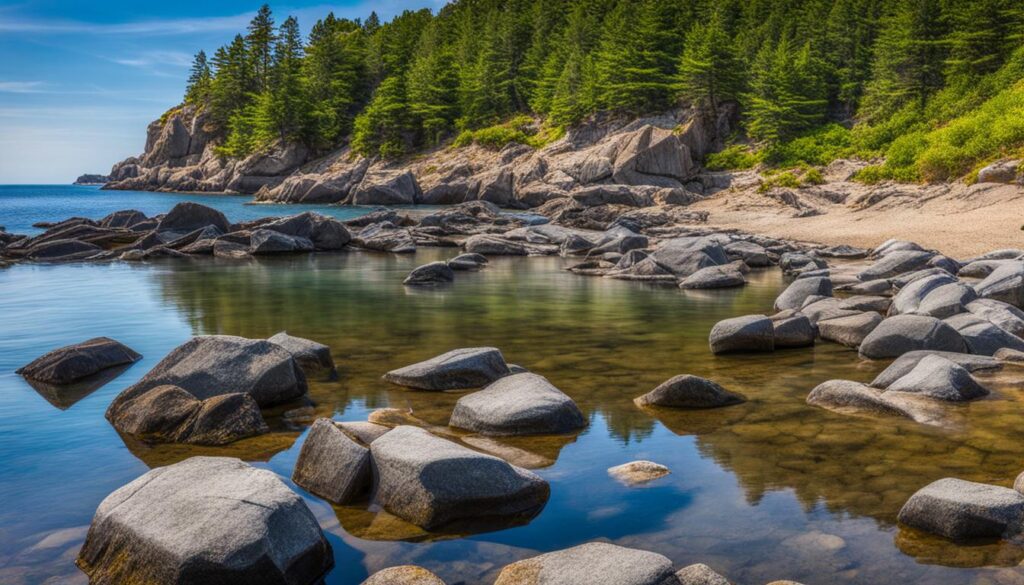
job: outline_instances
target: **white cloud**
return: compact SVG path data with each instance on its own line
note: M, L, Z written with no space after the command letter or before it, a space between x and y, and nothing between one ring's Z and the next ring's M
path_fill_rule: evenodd
M78 21L6 18L0 21L0 31L14 33L61 33L106 35L110 34L133 35L151 35L156 36L179 35L223 31L235 31L242 30L251 18L252 12L238 15L218 17L144 20L135 22L102 24Z
M0 93L42 93L44 82L40 81L0 81Z

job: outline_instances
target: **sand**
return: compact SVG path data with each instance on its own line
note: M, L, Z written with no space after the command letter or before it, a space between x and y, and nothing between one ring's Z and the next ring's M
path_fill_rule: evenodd
M738 229L752 233L831 245L846 244L868 248L876 246L890 238L905 239L960 259L1003 248L1024 248L1024 187L1012 185L980 184L969 187L963 184L923 186L909 185L872 187L843 183L794 191L796 199L786 193L760 194L752 188L726 190L693 205L692 209L709 211L708 226ZM819 216L794 217L810 209Z

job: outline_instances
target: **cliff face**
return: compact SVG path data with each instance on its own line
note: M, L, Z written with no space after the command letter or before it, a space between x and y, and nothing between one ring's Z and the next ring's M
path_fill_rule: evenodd
M721 147L721 139L730 132L736 111L728 107L714 120L686 108L658 116L631 120L613 118L597 119L568 131L563 138L539 150L513 143L498 151L475 146L460 148L443 147L400 163L368 159L342 148L313 161L303 145L283 143L239 161L216 156L214 134L204 111L185 105L149 125L145 153L114 165L108 189L230 192L255 194L258 201L288 203L341 203L366 205L449 204L480 200L508 207L530 208L585 189L593 192L582 195L612 201L651 202L687 199L689 193L703 194L711 185L698 176L699 162L706 154Z

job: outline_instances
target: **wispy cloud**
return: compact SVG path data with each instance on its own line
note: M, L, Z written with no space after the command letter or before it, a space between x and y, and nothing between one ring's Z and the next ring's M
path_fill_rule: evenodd
M112 62L127 66L154 70L160 67L184 68L189 67L192 61L192 56L186 53L178 51L148 51L127 57L117 57L108 59Z
M43 92L44 81L0 81L0 93L39 93Z
M7 18L0 20L0 32L19 33L30 33L120 35L179 35L223 31L234 31L241 30L251 18L253 13L246 13L238 15L202 18L160 19L121 23L93 23L78 21L47 19L29 19Z

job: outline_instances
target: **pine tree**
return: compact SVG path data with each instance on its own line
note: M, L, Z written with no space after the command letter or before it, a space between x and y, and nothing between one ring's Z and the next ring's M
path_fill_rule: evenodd
M264 91L270 86L270 74L273 58L273 50L276 37L274 30L274 23L269 5L263 4L248 26L248 34L245 39L252 65L257 91Z
M270 85L265 98L261 100L261 107L257 126L258 142L265 143L277 138L284 140L297 138L308 123L308 102L304 93L302 70L303 47L297 19L290 17L281 25L276 41L270 79Z
M366 67L366 34L360 25L352 21L337 19L330 13L326 18L316 23L311 31L303 65L306 93L309 102L309 116L306 136L313 147L328 148L341 142L351 130L353 118L366 101L369 92Z
M1005 0L973 0L951 4L949 18L952 30L948 37L949 55L947 62L947 75L960 83L970 83L979 77L995 71L1002 65L1012 45L1006 43L1004 39L1011 34L1004 9L1007 3Z
M698 23L692 27L686 38L678 72L680 95L693 104L708 109L717 117L718 107L722 101L739 97L743 89L744 76L743 65L735 54L732 41L726 33L722 14L715 10L707 23Z
M747 128L751 137L768 142L777 142L792 138L822 122L827 109L826 90L820 62L814 58L809 42L798 50L793 49L789 38L784 38L774 46L766 44L758 54L753 65L751 79L751 91L746 98L748 119Z
M923 108L927 99L943 86L946 51L945 29L939 0L901 0L895 10L884 18L878 40L875 45L875 56L872 71L872 81L868 84L860 113L863 118L873 121L884 119L908 104Z
M416 57L410 67L407 77L407 88L409 108L411 114L418 119L426 143L433 145L439 143L444 136L452 131L458 115L458 85L459 81L454 56L451 49L443 44L435 21L424 31Z
M405 86L401 75L395 75L385 79L376 90L372 99L366 108L355 120L352 144L354 150L368 156L380 155L386 158L397 157L407 152L410 146L408 116L408 107Z
M185 99L186 103L195 104L203 104L209 99L213 75L205 53L201 50L195 55L186 87Z
M228 127L230 119L236 111L243 109L252 101L254 85L251 64L244 39L241 35L236 35L230 44L217 50L213 59L216 74L211 84L210 99L214 121L224 128Z
M583 55L581 50L577 48L571 53L566 61L561 74L555 86L550 106L550 119L558 124L570 124L578 122L595 109L595 74L593 59L590 55Z

